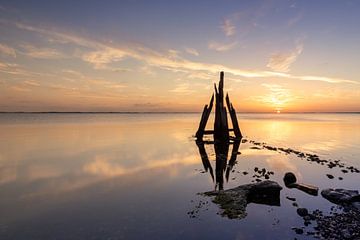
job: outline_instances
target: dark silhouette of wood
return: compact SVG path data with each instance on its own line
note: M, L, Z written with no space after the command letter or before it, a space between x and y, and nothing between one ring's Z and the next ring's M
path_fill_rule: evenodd
M200 122L198 130L196 134L197 139L202 139L202 138L204 134L206 125L210 114L213 106L214 94L213 94L210 101L209 105L205 105L204 108Z
M224 141L228 141L229 139L228 123L227 118L227 112L225 107L224 106L224 95L223 91L224 81L224 74L222 71L220 74L219 88L217 90L215 85L215 100L216 98L215 107L215 112L214 133L214 139L217 140Z
M242 133L241 133L237 119L236 112L231 102L230 101L229 96L227 93L226 98L227 106L229 110L229 112L232 122L234 134L235 134L236 138L242 138Z
M216 189L221 190L223 190L224 182L224 173L226 169L227 163L227 159L229 148L229 142L223 141L217 141L214 143L214 147L216 156L215 181L216 179L215 191Z
M224 176L227 182L229 181L230 175L234 166L237 162L238 151L240 147L241 140L236 139L233 141L231 140L227 142L221 141L210 141L196 140L196 145L197 145L202 162L205 172L209 172L212 179L215 183L215 190L223 190L224 186ZM205 146L206 144L214 146L215 154L215 177L214 172L211 163L207 154ZM229 159L228 158L229 149L230 145L234 145L232 147L231 155Z
M202 114L198 129L196 135L197 140L201 140L205 134L213 134L214 138L214 141L223 141L228 142L230 138L229 132L233 131L236 139L241 139L242 136L237 119L236 112L229 98L228 93L226 96L226 100L227 110L224 104L224 90L223 92L224 84L224 72L220 72L220 79L218 87L214 83L215 97L215 111L214 130L205 130L207 122L211 112L213 105L214 97L214 93L212 96L209 105L205 105ZM229 129L227 114L229 112L233 128Z

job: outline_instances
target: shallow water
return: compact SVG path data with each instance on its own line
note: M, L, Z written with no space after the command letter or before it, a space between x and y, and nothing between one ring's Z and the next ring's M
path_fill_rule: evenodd
M286 196L295 197L299 206L313 210L318 208L328 212L333 205L321 197L308 195L298 190L285 188L282 179L285 172L294 172L300 182L316 185L321 189L338 187L359 190L359 174L342 173L338 168L329 169L325 166L303 160L293 155L274 151L251 149L251 143L241 143L236 164L230 174L229 181L223 184L226 189L251 182L255 166L276 172L270 178L284 187L280 197L281 207L256 204L247 205L247 218L239 220L230 220L219 215L219 208L206 197L196 194L214 189L215 185L209 173L204 171L198 148L192 136L196 131L201 114L0 114L0 239L186 239L277 239L306 238L295 234L291 227L303 226L303 221ZM245 138L267 143L273 146L290 148L316 154L325 159L338 159L347 164L360 168L360 114L238 114L240 126ZM201 208L194 219L186 213L195 209L200 200L209 202ZM206 150L214 169L215 159L213 145L206 145ZM325 174L331 174L336 177L330 181ZM242 171L248 171L249 175L243 175Z

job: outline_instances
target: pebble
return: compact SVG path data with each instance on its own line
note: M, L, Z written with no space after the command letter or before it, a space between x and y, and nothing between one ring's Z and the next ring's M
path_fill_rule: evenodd
M326 175L329 179L333 179L334 177L334 176L330 174L326 174Z

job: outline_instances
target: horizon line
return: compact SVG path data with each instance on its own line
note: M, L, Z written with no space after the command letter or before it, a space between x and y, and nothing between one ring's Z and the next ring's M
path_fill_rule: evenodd
M18 113L25 114L185 114L202 113L199 111L0 111L0 114L16 114L14 113L20 114ZM313 113L320 114L360 114L360 111L326 111L322 112L318 111L308 111L300 112L302 111L296 112L298 111L290 112L281 112L279 113L270 111L266 112L256 112L247 111L243 112L237 112L237 114L315 114Z

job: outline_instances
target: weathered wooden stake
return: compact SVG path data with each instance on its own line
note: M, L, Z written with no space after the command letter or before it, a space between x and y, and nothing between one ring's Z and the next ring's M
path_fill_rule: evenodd
M234 133L237 139L238 138L242 138L242 136L237 119L236 112L231 102L230 101L229 96L227 93L226 98L227 106L229 110L229 112L232 122Z
M220 72L220 80L217 88L216 84L214 84L215 96L215 111L214 130L205 130L207 122L213 106L214 94L212 96L209 105L205 105L202 114L198 129L196 133L197 140L202 140L204 134L213 134L214 138L214 141L229 141L230 136L228 132L233 131L237 140L243 137L242 136L237 119L235 110L229 98L228 93L226 96L226 101L227 109L224 105L224 93L223 89L224 85L224 72ZM233 128L229 129L227 114L228 111L230 115Z
M213 94L210 101L209 105L205 105L204 108L200 122L198 130L196 134L197 139L200 140L201 140L204 134L206 125L211 112L213 106L214 94Z
M221 71L220 76L219 87L218 92L215 85L215 97L216 101L215 110L214 134L214 140L226 141L229 139L229 135L227 117L227 112L224 106L224 96L223 92L224 78L224 73L222 72Z

